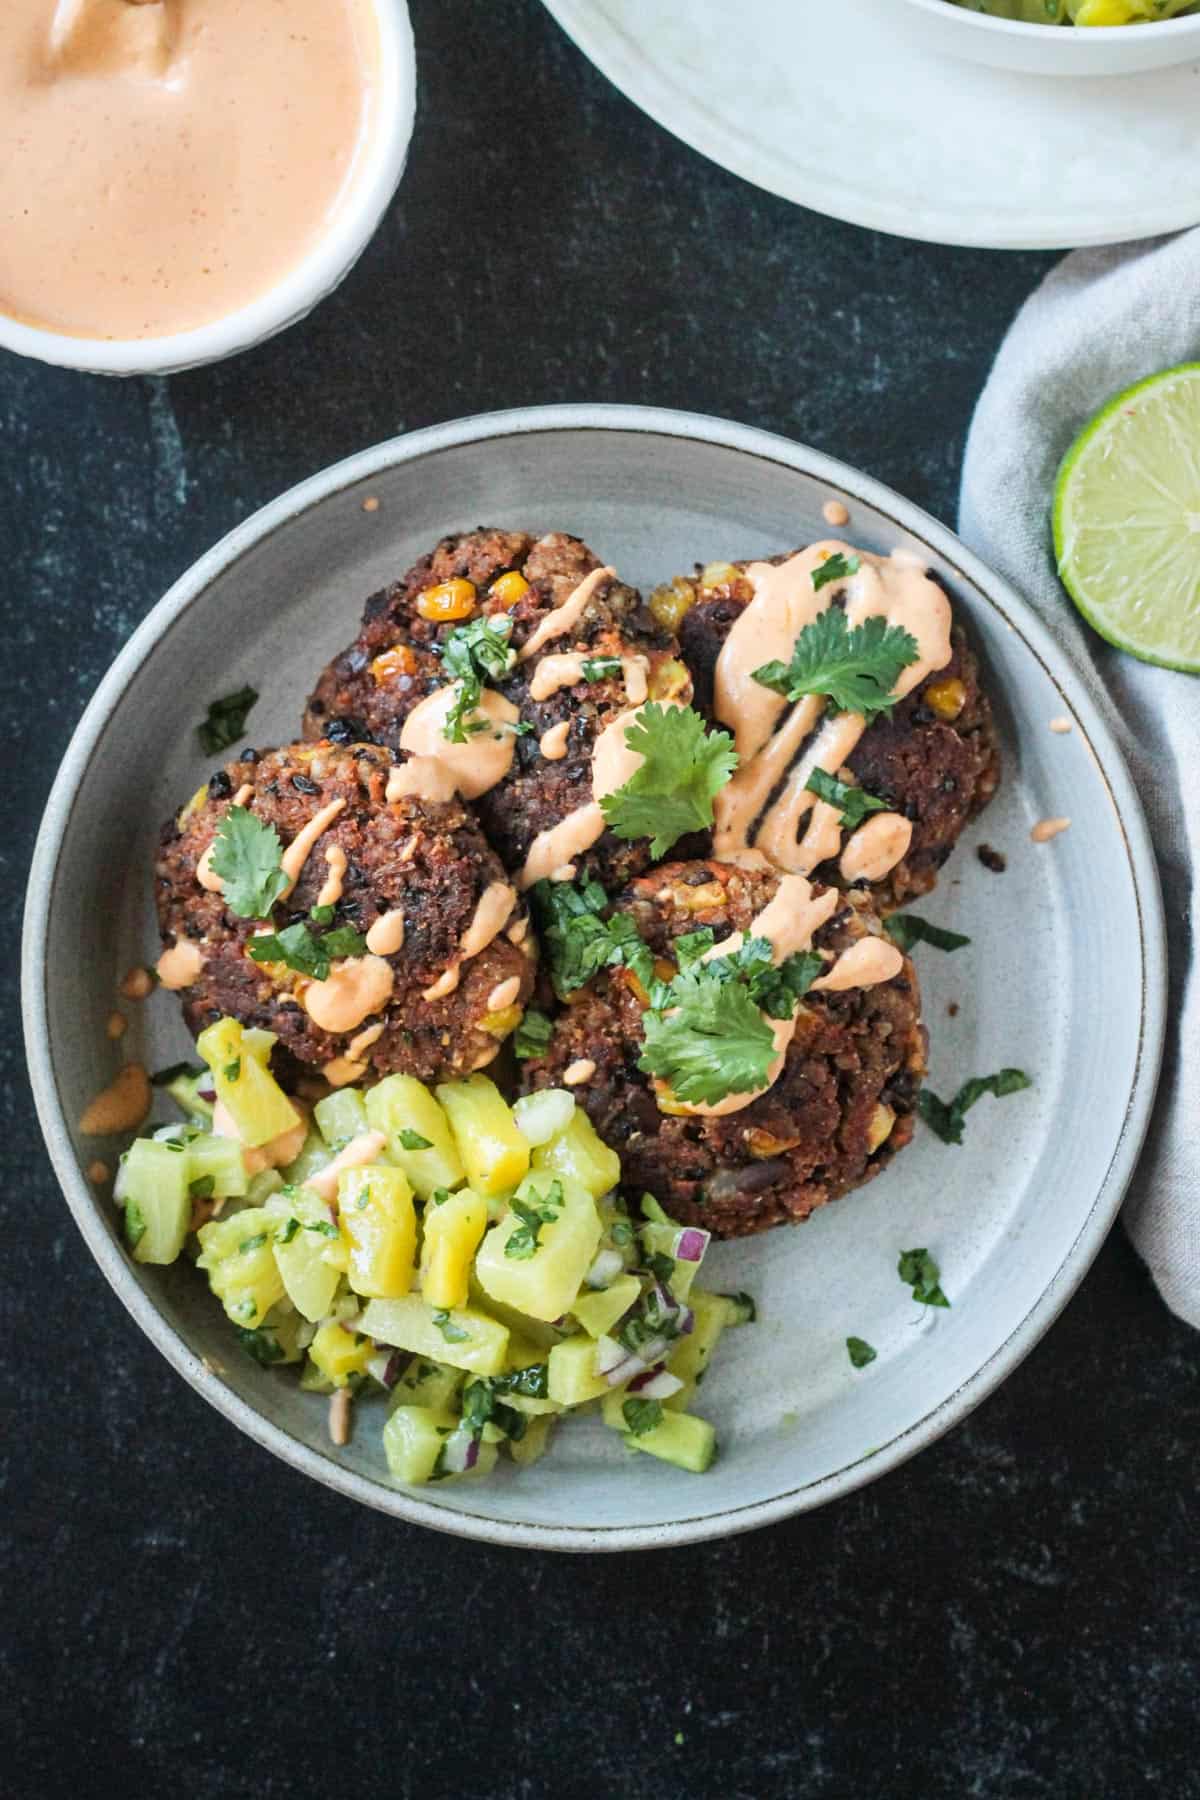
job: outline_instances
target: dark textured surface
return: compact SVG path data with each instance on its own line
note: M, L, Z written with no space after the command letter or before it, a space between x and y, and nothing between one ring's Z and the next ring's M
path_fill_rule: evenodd
M3 1791L36 1799L91 1795L520 1797L990 1797L1196 1796L1195 1702L1200 1666L1196 1482L1200 1339L1168 1317L1118 1234L1049 1338L967 1424L906 1468L826 1512L719 1545L632 1559L567 1559L488 1550L407 1528L333 1498L251 1446L186 1387L141 1338L91 1264L46 1167L24 1084L12 1005L3 1085L4 1377L12 1408L4 1434ZM533 0L416 0L422 90L419 128L401 197L351 280L310 322L237 362L169 381L106 383L0 357L0 595L10 670L2 701L9 802L0 860L15 924L33 833L53 769L97 677L163 588L218 535L300 476L396 430L496 406L573 399L649 402L713 411L802 438L862 466L949 520L969 410L1008 320L1048 260L905 245L791 209L705 164L628 106L573 50Z

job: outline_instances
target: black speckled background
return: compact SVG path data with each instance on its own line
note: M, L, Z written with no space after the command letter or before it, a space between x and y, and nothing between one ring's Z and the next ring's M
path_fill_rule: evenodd
M0 1108L4 1378L0 1791L29 1800L124 1795L530 1800L972 1797L1083 1800L1200 1796L1196 1712L1200 1657L1197 1449L1200 1338L1170 1318L1118 1233L1049 1337L969 1422L910 1465L829 1510L745 1538L638 1558L569 1558L491 1550L401 1526L313 1487L226 1426L148 1347L92 1265L48 1170L30 1107L16 1025L15 930L33 834L54 769L85 702L116 650L166 586L219 535L303 475L394 432L493 407L566 400L649 402L723 414L805 440L859 465L951 522L962 446L974 399L1010 317L1051 259L906 245L786 206L706 164L633 109L585 63L534 0L413 0L422 82L419 124L399 201L348 283L306 323L236 362L169 380L100 381L0 356L0 595L9 668L1 703L8 806L0 859L13 938Z

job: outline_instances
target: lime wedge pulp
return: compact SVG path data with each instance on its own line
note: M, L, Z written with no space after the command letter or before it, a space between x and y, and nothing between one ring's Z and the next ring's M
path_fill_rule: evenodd
M1056 481L1053 509L1054 540L1060 578L1081 614L1107 641L1145 661L1200 674L1200 364L1183 364L1153 376L1113 397L1089 422L1065 456Z

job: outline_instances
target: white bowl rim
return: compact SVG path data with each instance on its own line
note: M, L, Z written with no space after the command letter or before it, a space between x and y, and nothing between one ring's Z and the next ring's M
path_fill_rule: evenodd
M976 11L971 7L951 6L948 0L908 0L909 4L940 19L956 14L961 22L983 28L998 37L1006 37L1015 42L1032 42L1053 31L1056 43L1062 43L1066 56L1074 53L1064 48L1069 43L1085 45L1100 43L1112 47L1117 32L1130 33L1134 42L1143 42L1143 27L1152 27L1157 40L1169 33L1175 37L1200 36L1200 13L1161 20L1136 21L1121 27L1094 27L1065 30L1057 24L1010 20Z
M0 311L0 348L50 364L91 373L118 375L164 374L227 358L264 341L300 318L338 286L373 236L399 184L414 126L416 102L416 57L406 0L368 0L380 35L378 73L373 113L360 154L361 166L350 175L347 192L323 233L304 258L265 293L232 313L188 331L141 339L112 339L75 335L30 324Z
M406 1521L495 1545L580 1552L659 1548L699 1542L758 1528L836 1499L892 1470L965 1418L1036 1345L1079 1285L1115 1219L1149 1124L1165 1030L1167 968L1163 912L1156 865L1144 813L1120 752L1083 682L1030 606L933 518L877 481L816 450L758 429L704 415L640 406L571 403L468 416L386 441L322 470L266 505L213 546L168 591L139 626L100 683L71 740L48 799L31 866L23 926L21 987L27 1063L38 1116L56 1174L78 1226L106 1278L144 1333L200 1394L259 1445L336 1492ZM940 554L960 577L980 590L1055 683L1098 755L1097 764L1127 848L1138 910L1143 972L1141 1027L1130 1099L1109 1169L1069 1251L1040 1297L986 1362L917 1424L837 1470L766 1500L660 1525L566 1527L496 1520L480 1512L449 1510L361 1475L301 1443L214 1378L169 1325L135 1277L79 1167L56 1089L48 1041L47 934L51 888L79 785L101 735L134 675L186 607L247 552L310 507L395 465L481 441L534 433L581 430L633 432L695 440L782 465L827 483L831 491L869 505Z

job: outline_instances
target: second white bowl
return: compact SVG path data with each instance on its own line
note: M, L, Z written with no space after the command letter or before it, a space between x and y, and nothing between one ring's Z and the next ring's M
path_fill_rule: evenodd
M907 6L912 31L934 51L1002 69L1038 75L1088 77L1131 75L1200 60L1200 14L1140 25L1072 29L1004 20L941 0L886 0L886 4Z

